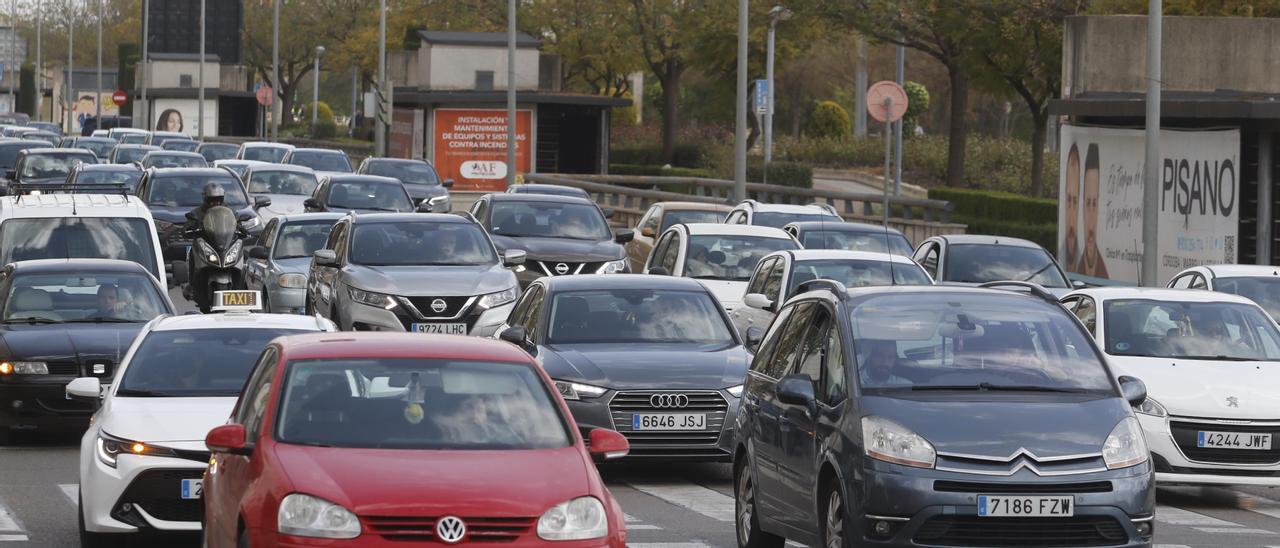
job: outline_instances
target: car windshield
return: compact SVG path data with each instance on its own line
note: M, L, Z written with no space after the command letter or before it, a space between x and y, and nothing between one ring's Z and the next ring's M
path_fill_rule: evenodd
M149 321L159 315L170 312L154 283L143 274L97 273L78 272L59 274L19 274L14 277L4 310L4 322L11 323L38 320L61 322L102 322L123 321L139 323Z
M274 249L274 258L279 259L301 258L312 256L316 250L323 247L334 224L335 220L316 220L314 221L296 221L285 224L280 230Z
M97 164L97 159L84 152L76 152L74 153L38 153L27 156L21 163L21 169L18 174L19 180L65 178L76 165L83 163Z
M990 244L952 244L947 251L944 280L949 282L970 283L983 283L1008 280L1033 282L1047 288L1066 288L1068 285L1052 256L1041 248Z
M865 389L962 390L1111 391L1113 387L1101 358L1090 344L1079 324L1057 305L1014 295L1005 296L976 291L972 294L884 294L870 297L850 313L861 387Z
M265 146L251 146L244 148L242 159L247 160L260 161L272 163L280 163L289 151L289 149L283 147Z
M758 212L753 215L751 224L758 226L764 226L777 228L781 228L788 224L795 222L816 221L839 222L843 222L843 219L837 216L823 213L794 213L772 212Z
M1227 302L1183 302L1140 299L1121 299L1104 301L1105 351L1113 355L1192 359L1245 360L1280 360L1280 332L1267 315L1253 305Z
M351 172L352 168L346 155L338 151L294 151L289 163L309 167L316 171L341 172Z
M238 145L228 144L210 144L206 143L199 148L199 153L209 162L226 159L230 159L234 158L239 149Z
M881 260L864 260L835 259L831 260L807 260L793 263L787 295L793 294L799 284L816 279L831 279L841 282L847 287L881 286L890 285L930 285L931 281L926 273L916 263L895 263L891 265L889 261Z
M1246 297L1258 304L1273 318L1280 319L1280 277L1268 276L1260 276L1256 277L1219 277L1214 279L1214 290Z
M888 252L898 255L910 257L914 251L904 235L891 232L851 232L835 230L807 230L802 233L802 244L807 249L823 249L880 252Z
M163 143L162 148L166 150L193 152L199 147L199 142L192 140L170 139Z
M78 139L72 147L92 151L98 158L103 159L108 158L111 151L116 145L115 141L108 139L98 140Z
M146 142L148 135L144 133L125 133L119 135L119 142L123 144L143 144Z
M318 183L314 174L288 171L264 171L260 170L252 172L248 185L248 191L253 194L263 194L312 195Z
M493 247L479 226L471 223L448 223L404 221L360 224L354 228L350 254L352 263L370 266L436 266L490 265L497 263L498 259Z
M676 224L685 224L702 223L717 224L723 222L726 213L718 211L694 210L667 210L662 217L662 223L660 233L665 232L665 230Z
M305 332L301 330L271 327L225 328L162 330L151 331L139 345L128 363L116 395L126 397L234 397L239 394L259 357L268 343L276 337Z
M97 170L83 169L76 174L73 184L78 185L122 185L126 188L128 193L132 193L136 188L143 173L135 169L116 169L109 170Z
M153 246L152 235L153 225L146 219L136 218L56 217L37 218L13 218L0 223L0 264L26 260L80 258L95 258L128 260L139 264L159 279L164 279L166 273L157 271L157 253Z
M380 161L369 163L368 174L391 177L398 179L405 183L429 185L439 185L440 181L434 169L428 164L424 162L408 161Z
M236 176L242 178L247 171L249 166L242 164L224 164L218 167L220 167L227 170L231 172Z
M143 160L145 167L168 168L201 167L207 167L208 163L200 156L192 156L185 154L174 154L152 153L145 156Z
M233 208L248 206L248 199L240 182L229 174L220 175L190 175L155 177L149 187L151 193L147 204L168 207L186 207L193 208L202 204L204 187L210 183L220 185L225 192L224 205Z
M135 162L139 160L152 150L145 148L124 147L124 148L118 147L114 149L115 158L114 163L125 164Z
M797 249L799 247L791 238L782 238L741 235L695 235L691 237L683 271L684 276L700 279L710 279L734 281L745 281L749 279L758 263L764 256L776 251Z
M556 294L553 300L548 323L550 327L547 340L550 344L610 343L695 343L719 346L734 344L734 339L717 302L703 291L635 289L614 289L610 290L573 291Z
M361 180L349 181L339 181L335 180L331 184L327 201L328 208L338 210L364 210L398 212L407 212L415 210L413 204L402 184L397 182L365 181Z
M598 241L609 240L613 237L605 219L597 206L581 203L565 203L549 201L496 201L493 205L491 220L492 232L497 235L516 237L535 237L558 238Z
M283 443L345 447L432 450L524 450L568 447L572 442L569 427L547 387L533 367L526 364L403 358L399 359L335 359L294 361L289 364L277 413L276 436Z
M0 144L0 167L6 169L12 169L16 163L18 153L23 150L46 147L47 145L35 142L12 142Z

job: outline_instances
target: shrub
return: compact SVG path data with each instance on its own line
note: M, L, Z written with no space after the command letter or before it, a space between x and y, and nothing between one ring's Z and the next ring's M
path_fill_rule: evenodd
M665 168L660 165L649 165L619 164L611 163L609 166L609 173L615 175L665 176L682 177L712 178L712 174L708 170L695 168L685 168L679 167Z
M796 162L774 161L769 164L767 170L762 170L760 165L749 165L747 179L752 182L765 182L769 184L803 188L813 188L813 172L810 166ZM767 177L761 176L767 173Z
M1032 224L1057 224L1058 204L1056 199L1037 198L1000 191L946 188L931 188L928 195L930 199L950 201L954 206L954 213L968 217L997 220L1001 222L1012 222Z
M327 122L322 119L311 128L311 134L314 139L330 139L335 137L337 132L336 125L332 120Z
M810 116L809 135L820 138L845 138L851 134L851 121L848 112L838 104L832 101L822 101L817 104Z
M615 145L610 148L610 160L620 164L660 166L666 164L662 156L662 148L660 144L655 145L645 144ZM702 144L690 143L676 143L672 167L691 168L702 168L706 167L705 159L706 155Z
M903 119L903 133L904 137L914 137L914 129L918 124L920 117L928 110L930 103L930 96L926 87L922 84L916 82L906 81L903 86L908 98L908 107Z

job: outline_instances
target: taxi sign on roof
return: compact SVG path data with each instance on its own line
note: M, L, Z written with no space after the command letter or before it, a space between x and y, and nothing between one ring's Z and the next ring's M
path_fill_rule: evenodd
M233 290L231 291L218 291L214 292L213 305L210 310L219 311L257 311L261 310L261 295L260 291L243 290Z

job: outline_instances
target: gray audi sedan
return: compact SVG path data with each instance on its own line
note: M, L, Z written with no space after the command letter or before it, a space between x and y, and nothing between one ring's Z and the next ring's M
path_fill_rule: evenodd
M302 314L304 308L311 257L316 250L323 247L333 226L344 215L336 213L302 213L275 217L269 221L257 240L257 245L249 248L246 275L248 289L262 291L264 312Z

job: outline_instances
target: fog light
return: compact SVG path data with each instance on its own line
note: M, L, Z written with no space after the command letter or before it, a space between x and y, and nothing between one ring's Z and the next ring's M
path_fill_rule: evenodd
M122 511L127 513L132 511L132 504L130 503L125 503L121 505L121 509Z
M874 523L874 533L879 536L888 536L891 530L891 525L886 521L878 521Z
M1144 538L1148 538L1152 536L1153 530L1153 526L1151 521L1134 522L1137 533Z
M24 406L24 402L21 400L14 400L11 405L15 409L20 409Z

